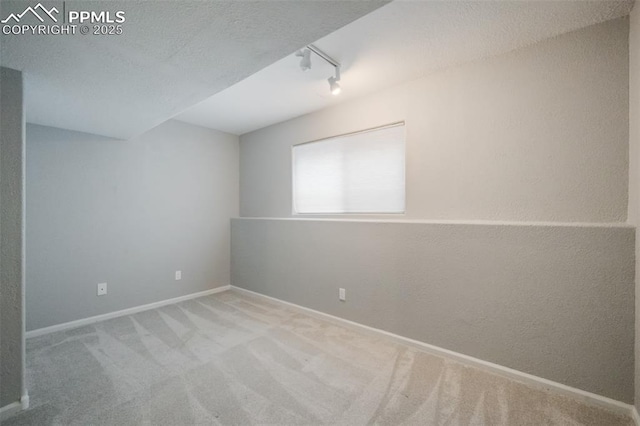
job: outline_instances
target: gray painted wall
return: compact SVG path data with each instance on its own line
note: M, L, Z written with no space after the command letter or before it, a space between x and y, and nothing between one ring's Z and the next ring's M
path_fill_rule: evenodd
M0 67L0 255L0 407L19 401L22 395L23 375L23 219L24 120L23 97L23 80L21 71Z
M628 221L636 226L640 225L640 7L636 4L631 14L629 42L630 57L629 84L630 89L629 108L630 125L629 144L630 155L629 188L629 212ZM636 273L636 294L635 353L636 357L635 370L635 406L640 412L640 296L640 274ZM636 239L636 271L640 271L640 240Z
M232 283L238 286L630 403L634 397L634 227L597 225L601 222L626 222L629 193L629 18L622 18L573 32L497 57L453 68L353 101L246 134L240 137L240 214L246 217L291 218L291 145L403 120L407 131L407 213L403 216L349 216L354 219L375 219L381 222L240 219L232 221ZM451 223L412 224L386 223L392 220L527 221L523 225ZM589 226L550 225L539 222L587 222ZM338 302L337 288L347 288L348 302Z
M26 216L27 228L26 297L27 329L31 330L201 291L229 284L230 253L229 218L238 214L238 137L174 121L170 121L131 141L115 140L93 135L34 125L27 125L27 195ZM96 297L96 285L102 282L108 282L108 295ZM182 281L174 281L175 270L182 270Z
M634 334L634 227L442 224L239 218L232 220L232 283L240 287L529 373L629 403L633 402ZM339 287L346 288L347 302L338 301Z
M407 219L432 219L609 222L625 221L627 212L628 144L628 19L624 18L585 28L504 55L442 71L384 91L241 136L241 215L255 217L291 217L291 177L290 148L295 144L402 120L406 120L407 142ZM348 80L344 80L343 89L348 91Z

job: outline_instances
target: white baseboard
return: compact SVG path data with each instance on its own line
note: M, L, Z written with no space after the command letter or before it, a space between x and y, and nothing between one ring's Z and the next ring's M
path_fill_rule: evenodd
M95 323L101 321L132 314L188 300L221 292L231 289L229 285L226 285L212 289L174 298L151 303L108 313L77 320L42 328L26 332L26 338L31 338L59 331L66 330Z
M22 406L20 401L16 401L12 403L0 408L0 422L7 419L22 410Z
M29 396L27 391L25 391L20 400L21 408L21 410L26 410L29 408L30 400Z
M22 411L29 409L29 397L26 391L19 400L0 408L0 423L5 420L17 414Z
M3 407L0 407L0 422L1 422L13 416L22 410L22 405L20 401L16 401Z
M636 425L640 426L640 421L634 406L606 397L546 379L456 352L381 330L285 301L231 285L232 290L273 301L290 307L312 316L343 326L378 337L384 336L400 343L440 356L455 360L468 365L472 365L495 374L522 382L539 389L550 390L593 406L601 407L617 413L632 417L636 421Z
M29 408L29 397L26 391L19 400L0 408L0 422L1 422L19 413L20 412Z

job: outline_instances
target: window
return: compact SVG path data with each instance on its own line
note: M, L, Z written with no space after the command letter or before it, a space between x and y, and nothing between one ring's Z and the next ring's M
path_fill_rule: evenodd
M404 123L374 129L293 146L293 209L295 213L309 214L352 213L405 213L405 148Z

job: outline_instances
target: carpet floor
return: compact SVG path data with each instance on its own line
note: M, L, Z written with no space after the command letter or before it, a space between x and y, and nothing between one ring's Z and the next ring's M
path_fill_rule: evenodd
M26 425L146 425L271 424L312 425L319 424L354 425L374 424L457 425L633 425L631 419L549 391L545 391L448 359L433 355L381 338L373 337L303 314L282 304L228 291L70 330L27 339L27 372L31 403L30 409L2 423L7 426Z

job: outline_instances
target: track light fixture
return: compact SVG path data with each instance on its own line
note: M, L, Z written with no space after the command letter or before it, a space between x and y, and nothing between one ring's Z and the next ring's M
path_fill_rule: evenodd
M300 67L302 71L306 71L310 69L311 67L311 61L310 56L311 52L310 49L306 48L303 50L301 50L296 53L296 57L297 56L302 58L300 62Z
M339 83L341 77L340 74L340 64L335 60L312 44L310 44L304 49L297 52L295 56L301 57L300 66L303 72L311 68L311 63L310 54L313 52L335 68L335 75L329 78L328 81L330 86L330 90L333 95L338 95L341 91L341 87Z
M341 90L341 85L337 82L340 80L339 69L340 68L336 68L336 76L330 77L328 80L330 86L330 90L333 95L337 95L340 94Z

